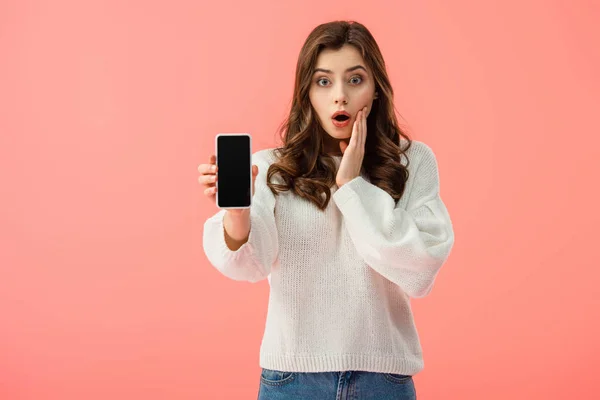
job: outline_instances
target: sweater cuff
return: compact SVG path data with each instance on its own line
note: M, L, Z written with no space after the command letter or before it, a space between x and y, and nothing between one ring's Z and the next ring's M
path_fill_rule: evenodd
M335 202L338 206L341 206L353 199L359 199L361 196L363 194L370 190L373 185L367 181L361 176L358 176L346 183L333 194L332 197Z
M244 243L236 250L231 250L228 246L225 239L225 235L224 218L227 210L223 210L223 214L219 219L220 234L218 236L217 243L221 256L226 259L232 257L236 258L247 249L251 250L254 237L252 226L252 216L250 213L250 230L248 240Z

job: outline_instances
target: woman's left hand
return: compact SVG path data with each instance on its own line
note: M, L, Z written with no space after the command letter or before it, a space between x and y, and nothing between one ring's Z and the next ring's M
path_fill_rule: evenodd
M353 128L349 144L343 141L340 142L340 148L343 155L336 177L336 183L339 189L346 183L360 175L364 156L367 131L366 116L367 107L366 106L358 112Z

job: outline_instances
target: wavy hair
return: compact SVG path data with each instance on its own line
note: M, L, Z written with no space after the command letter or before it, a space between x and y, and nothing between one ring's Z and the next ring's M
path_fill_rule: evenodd
M318 55L324 48L337 50L346 44L354 46L359 50L368 68L372 71L379 96L374 100L367 121L367 134L362 168L373 184L386 191L397 202L402 196L408 176L408 168L399 162L400 158L410 147L412 142L405 132L400 129L394 112L393 91L385 67L383 57L375 40L366 27L356 21L334 21L319 25L310 33L301 49L296 67L295 84L290 113L278 128L283 144L275 150L278 160L271 164L267 172L267 184L274 194L291 190L297 195L309 200L322 210L326 208L331 198L331 187L335 184L336 166L332 157L324 152L324 138L327 133L320 124L309 98L309 90ZM277 173L281 179L281 183L272 183L271 179ZM401 136L409 142L405 148L400 147Z

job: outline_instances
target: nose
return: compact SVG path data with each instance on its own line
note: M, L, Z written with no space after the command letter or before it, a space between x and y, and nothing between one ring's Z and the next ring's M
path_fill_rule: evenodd
M334 98L335 104L346 104L348 103L348 99L343 87L338 89L337 90L334 95Z

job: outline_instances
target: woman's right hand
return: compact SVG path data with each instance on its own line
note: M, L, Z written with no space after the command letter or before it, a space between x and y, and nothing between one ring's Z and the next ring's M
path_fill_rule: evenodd
M216 155L211 155L209 163L199 165L198 169L200 176L198 179L199 183L204 187L204 194L210 198L216 205L216 193L217 191L216 182L218 178L218 169L216 165ZM258 168L256 165L252 165L252 192L254 195L255 181L258 172ZM233 215L240 215L248 212L248 209L228 209L227 211Z

